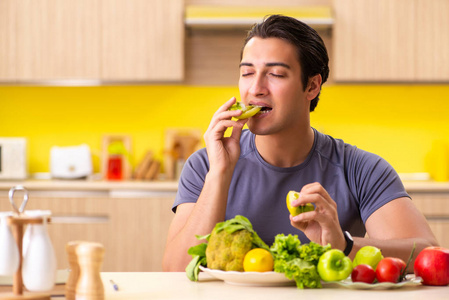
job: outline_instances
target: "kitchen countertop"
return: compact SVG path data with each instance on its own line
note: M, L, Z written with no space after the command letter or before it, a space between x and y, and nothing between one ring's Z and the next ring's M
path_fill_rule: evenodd
M95 197L130 198L163 197L168 197L173 198L177 191L178 182L174 181L115 181L93 180L24 180L22 181L0 181L0 196L7 196L10 189L15 186L21 185L27 189L31 198L32 196L41 197Z
M148 191L171 192L177 192L178 181L115 181L93 180L25 180L23 181L0 181L0 190L7 190L16 185L22 185L29 190L77 190L90 191L131 190ZM403 181L405 187L408 192L449 192L449 182L421 181L415 180L417 181Z
M94 180L24 180L22 181L0 181L0 190L9 190L12 186L21 185L30 190L79 190L90 191L113 190L133 190L156 191L168 191L177 192L177 181L116 181Z

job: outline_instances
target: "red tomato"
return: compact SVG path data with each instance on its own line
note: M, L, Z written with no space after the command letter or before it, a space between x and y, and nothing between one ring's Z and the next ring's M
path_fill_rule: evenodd
M363 264L362 264L355 266L351 274L351 278L353 282L362 282L370 284L373 283L376 278L376 273L373 268L369 265Z
M398 258L386 257L381 260L377 266L376 271L376 277L379 282L388 282L397 283L400 279L402 274L406 267L406 263L402 260Z

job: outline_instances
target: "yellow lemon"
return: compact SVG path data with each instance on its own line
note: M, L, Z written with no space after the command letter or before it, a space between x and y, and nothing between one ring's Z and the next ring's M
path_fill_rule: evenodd
M299 198L300 193L292 190L288 192L286 199L287 208L292 216L295 216L303 212L313 211L315 208L313 204L309 203L297 207L293 206L292 206L291 202Z
M272 254L268 250L261 248L256 248L251 250L246 254L244 258L243 265L244 271L249 272L268 272L273 270L274 262Z

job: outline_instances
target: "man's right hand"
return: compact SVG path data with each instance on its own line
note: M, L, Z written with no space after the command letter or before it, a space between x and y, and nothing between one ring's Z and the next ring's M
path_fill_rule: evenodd
M240 152L240 138L243 127L248 119L238 120L232 120L232 118L241 114L241 110L236 110L230 111L228 110L236 101L235 97L233 97L222 105L214 114L207 130L204 135L204 138L210 165L210 171L223 172L227 170L233 170L239 158ZM228 137L224 137L225 131L232 126L232 134Z
M181 204L177 207L176 214L170 226L163 262L163 267L165 271L183 271L191 259L188 253L188 248L201 242L194 237L197 235L204 235L210 233L216 224L216 223L224 221L225 217L229 187L235 166L240 156L240 138L243 127L247 120L232 120L232 116L237 116L241 114L241 110L231 111L228 110L236 100L233 97L218 109L212 118L211 122L204 136L210 167L205 179L201 193L196 203L185 203ZM225 131L232 126L232 134L228 137L224 137Z

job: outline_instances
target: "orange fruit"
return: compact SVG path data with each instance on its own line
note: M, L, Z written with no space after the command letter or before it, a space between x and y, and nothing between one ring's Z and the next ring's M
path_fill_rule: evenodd
M244 258L243 265L244 271L249 272L266 272L273 271L274 261L271 252L265 249L261 248L255 248L246 253Z

